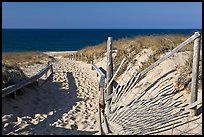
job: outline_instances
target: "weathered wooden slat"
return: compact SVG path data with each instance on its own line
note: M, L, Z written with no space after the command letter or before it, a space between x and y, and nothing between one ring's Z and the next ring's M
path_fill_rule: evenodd
M102 133L102 129L101 122L101 114L100 105L98 108L98 121L99 135L103 134Z
M162 127L163 127L167 126L163 124L169 124L171 122L176 122L174 121L179 120L184 117L188 117L185 115L188 113L181 113L184 112L180 110L180 111L176 113L169 116L169 115L161 117L158 117L152 120L147 118L147 122L144 121L140 122L136 121L136 122L131 124L129 123L123 125L127 128L123 130L129 129L133 129L133 131L139 127L141 127L144 129L139 132L142 132L146 130L151 130L151 129L155 130L156 128L158 129Z
M119 109L117 109L117 111L114 111L118 113L116 113L113 115L111 116L110 121L114 122L116 120L122 117L121 116L124 117L124 114L127 113L128 108L129 110L133 110L132 108L126 107L126 108L120 110L120 112L117 112L117 111L119 111ZM144 102L138 102L138 105L142 106L142 105ZM139 107L134 109L135 111L137 111ZM123 110L122 112L121 110Z
M173 94L169 95L164 97L165 96L159 96L159 93L157 97L156 95L156 97L151 99L152 100L146 101L146 105L150 106L148 107L152 106L156 106L156 102L157 103L160 101L166 100L167 99L172 100ZM170 90L172 90L171 88Z
M189 105L190 110L191 109L201 104L202 104L202 100L198 101L196 101Z
M182 116L184 117L176 118L175 120L164 122L166 123L161 126L162 127L157 127L152 130L151 129L150 127L147 132L147 129L145 133L144 131L142 134L147 135L149 134L150 136L150 134L161 133L165 131L169 131L174 129L173 128L180 126L181 126L186 122L182 122L180 119L185 117L187 116ZM140 133L141 135L141 132Z
M138 94L138 96L135 96L135 98L133 98L134 101L132 103L133 103L138 100L148 92L149 92L150 89L150 87L152 88L152 84L149 87L144 90L143 90L143 92L140 92L140 94ZM155 82L153 82L153 86L155 84ZM172 84L170 83L170 85ZM156 83L157 84L157 83ZM155 86L156 86L156 85ZM168 85L167 85L168 86ZM139 96L139 97L138 97Z
M126 106L123 107L123 110L125 111L123 111L125 114L127 109L125 108L129 108L131 111L140 110L140 108L146 107L146 103L147 101L140 100L136 101L134 100L130 105ZM135 103L136 103L136 104L135 105ZM128 113L129 115L129 112Z
M104 88L105 86L105 74L94 64L92 64L92 68L96 70L96 71L99 76L99 87Z
M159 94L157 94L159 95L154 98L150 98L150 100L145 102L147 103L144 105L149 105L149 107L157 105L155 104L159 102L162 103L164 100L169 99L173 99L170 97L173 97L173 94L174 88L170 88L172 89L167 89L166 91L173 93L166 96L162 96Z
M110 100L114 95L114 93L110 94L106 99L106 101Z
M150 85L142 92L141 92L137 98L137 100L142 98L149 90L152 86L152 85L156 84L154 83L158 81L157 80Z
M98 115L99 119L98 117L98 122L99 134L105 134L103 133L107 134L108 132L108 128L107 121L105 115L106 114L103 114L104 120L104 121L102 124L101 117L101 113L100 109L102 109L99 107L103 107L103 110L105 105L104 99L104 95L105 81L105 74L94 64L92 64L92 68L96 70L96 71L99 76L99 106L98 111L99 111Z
M182 115L172 117L168 119L164 119L163 122L160 123L159 121L160 125L161 126L156 126L154 125L158 124L157 120L156 122L151 124L152 125L147 125L146 128L150 128L154 126L155 127L157 128L161 128L162 126L162 128L167 127L169 126L165 125L166 124L172 125L169 123L174 122L178 120L182 120L180 119L188 117L187 113L185 114L180 114Z
M151 121L151 122L156 121L157 121L162 118L170 116L173 109L170 110L172 111L164 112L160 114L162 116L159 116L159 115L155 113L150 116L148 116L148 114L143 116L143 115L138 114L137 116L135 115L130 117L132 118L129 119L125 119L114 123L116 123L120 125L126 125L124 126L128 125L132 125L136 124L139 125L143 125Z
M119 134L118 129L120 130L121 129L122 131L123 127L122 126L115 123L113 123L109 121L109 123L111 131L113 131L115 133Z
M108 84L112 78L113 76L113 67L112 52L112 37L108 37L107 44L107 76L106 83ZM110 85L111 86L108 86L106 94L107 94L108 97L113 91L112 81ZM105 111L107 112L105 112L108 116L109 114L109 108L108 110L111 100L108 100L106 105L105 108L106 106Z
M189 116L185 115L184 116L182 115L182 116L175 117L177 116L175 116L170 120L163 119L163 123L162 121L161 123L157 121L152 122L150 121L151 124L145 123L142 124L142 123L139 125L135 123L136 124L130 125L125 125L125 128L124 129L120 129L119 131L121 130L125 130L126 132L129 131L133 131L138 133L136 134L143 134L157 130L162 127L163 128L170 127L171 125L171 128L173 124L169 124L169 123L174 122L174 124L177 120L181 120L181 119ZM155 126L156 124L160 123L161 126L159 127L160 126ZM139 126L140 128L140 129L138 128ZM165 125L166 124L168 125ZM140 130L141 129L143 130Z
M131 80L129 85L124 89L123 93L120 98L120 101L124 96L127 97L128 95L132 90L131 90L135 85L136 84L137 84L140 78L140 73L137 73L137 74L133 76L132 80Z
M114 79L117 75L125 60L125 57L120 64L120 66L119 66L111 80L110 80L108 84L104 90L105 92L107 90L113 81ZM108 101L113 97L114 93L110 93L112 94L109 94L106 100L107 101ZM110 105L109 108L107 109L110 109Z
M155 119L153 119L153 121L147 117L146 119L142 120L139 121L141 122L137 121L136 121L138 125L139 123L142 124L148 125L148 123L149 123L155 126L158 124L162 125L161 121L162 122L166 122L171 119L175 117L186 115L188 113L183 113L182 114L183 110L179 110L181 111L174 113L176 114L169 113L171 112L165 113L160 117L155 117ZM129 124L131 124L130 121ZM155 123L152 122L157 122Z
M149 99L150 100L145 103L146 104L152 103L150 104L152 104L162 98L161 96L160 98L160 94L159 94L153 98ZM163 91L168 90L170 91L174 89L171 89L174 87L170 85L172 84L170 84L166 86L159 91L159 93L165 92ZM136 103L138 99L139 100L137 96L136 99L135 97L133 102L131 102L131 104L127 104L131 106L132 103L133 105L135 101ZM169 87L170 86L172 87ZM169 89L167 89L167 88L168 88ZM140 96L139 95L139 97L140 97ZM156 99L157 98L159 99ZM136 105L134 105L134 106L135 106Z
M155 83L155 84L150 90L149 88L149 92L160 91L162 89L163 89L168 86L168 80L169 82L171 78L167 77L163 77L163 78L158 81L160 82ZM172 81L169 85L173 84L173 83ZM174 71L174 69L170 71L170 72ZM166 83L167 83L167 84L166 85Z
M104 122L102 124L102 128L105 134L108 134L110 132L109 125L105 114L104 116Z
M98 103L98 125L99 131L99 135L101 135L103 131L102 132L102 128L101 123L102 125L101 118L101 106L99 105L101 105L100 101L101 97L100 97L102 93L101 89L100 91L99 89Z
M117 121L115 121L115 123L122 124L133 123L137 122L138 125L141 121L142 124L144 124L145 121L149 121L151 117L153 118L157 118L154 116L158 115L154 113L151 115L155 115L153 116L148 116L148 113L147 115L143 114L143 115L137 113L133 113L133 115L128 116L128 119L127 117L125 118L120 119ZM166 109L168 110L164 110L159 112L165 114L164 116L169 116L167 115L172 113L170 113L173 109L173 107L170 108ZM137 119L138 117L139 119L139 120ZM150 111L149 113L151 113ZM159 118L161 118L160 116ZM130 118L131 117L133 118Z
M114 111L117 111L119 109L123 102L121 100L123 95L126 93L128 87L129 89L130 86L134 86L135 82L136 83L137 83L140 77L140 73L137 74L139 75L135 74L136 75L138 76L136 78L133 82L134 84L130 84L131 85L127 86L127 89L126 87L122 93L121 91L122 95L121 96L115 103L119 102ZM125 96L125 100L127 97L129 96ZM136 76L133 76L133 80L134 78ZM129 92L130 94L130 89Z
M131 80L127 80L129 81L124 85L123 86L119 92L118 90L118 93L114 101L115 102L117 102L121 97L124 93L124 92L127 88L130 84L131 86L131 83L136 76L138 76L138 73L136 73L129 79ZM136 83L137 78L135 81Z
M10 94L22 88L31 83L32 83L41 77L46 73L47 73L47 71L51 68L52 64L50 64L41 71L35 75L31 77L29 77L29 78L14 85L9 86L3 89L2 90L2 97L4 97L9 94Z
M141 72L141 76L145 76L144 75L155 67L168 58L172 56L182 48L191 42L195 39L199 37L200 37L200 33L196 33L182 43L175 48L169 53L164 56L160 59L158 60L153 64L147 68L143 71Z
M180 101L173 101L172 103L167 106L163 105L159 107L159 106L156 108L151 108L153 109L146 111L148 110L143 109L145 110L137 109L137 111L136 111L133 109L129 111L124 111L127 113L123 113L125 114L121 117L119 115L116 120L113 122L119 121L120 121L120 120L124 122L124 120L128 119L129 122L131 118L129 117L133 116L137 116L138 114L138 112L142 112L147 111L145 112L150 114L156 111L160 111L158 110L161 109L160 112L165 112L165 111L167 112L173 110L168 108L171 108L169 107L173 108L176 106L174 105L178 105L175 103L180 103Z
M191 93L190 104L195 103L193 102L197 101L198 89L198 78L199 68L200 52L200 45L201 37L199 37L195 39L194 44L193 62L192 69L192 76ZM196 110L197 110L196 106L190 108L193 110L191 110L191 114L194 115L196 115ZM195 35L200 35L200 33L199 32L195 32L194 36Z
M122 119L126 119L128 116L128 118L132 116L133 115L135 114L133 113L139 113L137 112L143 111L144 113L143 109L140 109L146 106L144 105L145 103L142 104L140 104L139 107L136 107L132 108L128 107L124 109L123 110L122 114L118 115L116 119L116 120L119 119L117 120Z
M139 107L144 108L146 107L146 105L147 104L146 101L145 102L142 102L140 101L138 105L132 104L133 105L127 106L127 107L133 107L129 109L129 111L128 111L128 109L125 109L123 108L123 111L121 112L122 113L117 115L117 118L120 118L120 115L123 115L123 114L129 114L130 115L131 113L129 111L135 112L134 111L141 111L141 109L139 109ZM162 98L161 98L161 101L162 101ZM140 106L138 107L138 106ZM135 109L136 108L136 109Z
M163 116L155 118L157 117L152 117L152 121L150 118L145 121L141 121L141 122L136 121L131 124L132 123L128 123L126 124L122 123L123 127L124 127L126 128L122 130L127 130L129 127L129 129L133 129L134 132L137 132L140 127L144 130L150 128L148 129L155 128L155 125L161 122L166 123L169 121L170 123L170 120L175 121L177 119L179 119L183 117L181 116L186 117L186 115L182 114L178 116L175 116L175 115L170 118L168 117L171 117L167 115L166 117L165 114L163 118ZM162 125L161 123L160 125ZM165 117L167 118L164 118Z
M107 82L107 85L105 89L103 90L106 91L107 90L113 81L114 79L117 75L125 60L125 57L121 62L119 66L114 75L109 82L108 84Z
M165 86L160 90L159 90L158 94L159 92L159 94L164 92L162 91L165 90L169 88L172 88L174 85L173 81L172 83L170 83Z
M117 92L117 93L114 94L115 98L111 101L111 104L117 100L119 98L120 94L122 94L123 89L127 86L126 85L122 85Z
M149 106L149 108L151 108L155 110L164 109L166 108L164 107L168 108L170 106L175 107L176 104L180 102L181 101L171 101L171 99L167 99L166 103L165 101L166 104L159 103L154 105Z
M191 120L190 120L186 122L181 122L183 121L175 123L174 124L174 128L176 128L183 125L187 123L189 123L198 119L200 118L196 118ZM173 129L171 128L173 127L167 128L165 128L165 129L162 127L158 128L162 130L156 131L154 131L146 134L153 134L160 133L165 131ZM157 128L157 130L158 130L158 129Z
M160 100L161 100L166 98L159 95L161 94L157 94L156 96L149 99L145 101L145 105L155 104L154 103ZM130 108L132 106L137 107L137 105L135 103L139 101L134 101L129 104L128 105ZM164 91L169 89L162 89L161 92L163 92ZM172 97L172 95L171 95L168 97ZM168 90L173 90L171 89L170 89ZM136 97L135 100L137 99ZM168 86L168 88L169 88L169 87Z

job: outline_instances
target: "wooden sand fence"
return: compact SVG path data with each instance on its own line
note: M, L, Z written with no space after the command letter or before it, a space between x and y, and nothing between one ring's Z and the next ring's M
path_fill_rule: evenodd
M173 114L173 109L176 107L181 108L184 103L179 97L173 100L173 95L175 91L174 83L170 83L159 89L157 87L153 90L157 90L157 94L156 96L146 100L141 98L148 93L151 88L156 83L152 83L148 88L144 90L139 94L135 95L129 104L124 105L122 100L127 100L127 95L134 91L134 89L138 82L151 70L167 59L171 57L190 42L194 41L193 61L192 74L191 88L189 108L192 116L196 115L197 106L203 102L197 102L198 90L198 79L199 65L200 51L201 35L199 32L195 32L194 34L179 45L170 52L139 73L135 73L124 85L117 85L117 88L113 87L113 81L123 63L124 63L125 58L121 63L118 69L114 75L113 74L112 44L112 37L108 37L107 44L107 74L104 74L97 66L93 64L92 68L96 70L99 77L99 86L98 121L99 133L102 134L155 134L172 128L172 132L173 134L173 129L183 124L176 121L187 116L188 112L186 112L182 109L179 109L179 111ZM152 109L153 105L157 107L158 111L153 111ZM115 90L113 93L113 88Z
M38 85L41 85L42 83L40 79L42 76L46 76L44 77L48 78L50 74L53 74L53 70L52 63L51 65L48 61L48 65L43 69L35 75L28 78L13 85L11 85L2 89L2 98L10 94L14 94L13 95L14 100L16 97L16 92L21 89L30 84L36 81L38 82Z

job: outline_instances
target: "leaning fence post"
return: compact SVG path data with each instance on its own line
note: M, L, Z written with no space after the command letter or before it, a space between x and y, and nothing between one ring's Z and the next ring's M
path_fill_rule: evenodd
M110 83L108 82L112 79L113 73L113 69L112 54L112 37L108 37L107 44L107 82L105 83ZM105 99L106 98L112 93L113 89L113 87L111 83L110 85L107 89L106 95ZM111 100L108 100L106 106L107 110L106 108L107 113L105 114L109 115L109 108L108 110Z
M197 101L198 89L198 77L199 67L200 51L200 42L201 38L200 36L194 40L194 50L193 59L192 74L192 78L191 91L191 95L190 104L195 103L193 102ZM197 105L195 105L195 106L190 109L192 109L191 113L192 115L196 115ZM198 33L200 32L195 32L195 34Z

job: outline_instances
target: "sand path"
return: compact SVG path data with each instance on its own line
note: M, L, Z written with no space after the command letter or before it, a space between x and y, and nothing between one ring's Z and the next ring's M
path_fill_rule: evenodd
M71 61L67 59L62 58L53 64L54 74L47 79L47 81L40 86L33 84L28 87L24 88L23 96L21 92L15 100L8 98L4 98L2 101L2 134L23 134L60 135L66 135L73 134L77 135L84 134L88 135L93 134L97 134L97 124L96 120L97 116L97 97L98 99L97 80L96 73L91 70L91 65L84 63Z

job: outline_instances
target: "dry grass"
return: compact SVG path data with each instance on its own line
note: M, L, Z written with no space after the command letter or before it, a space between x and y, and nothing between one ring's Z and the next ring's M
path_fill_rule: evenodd
M2 53L2 62L6 64L12 65L23 66L29 65L37 63L41 63L45 61L53 60L52 57L49 56L43 53L39 52L13 52L11 53Z
M180 74L177 80L177 84L176 82L178 88L180 88L177 90L185 89L189 92L187 93L190 93L191 82L192 78L192 74L193 58L193 53L192 51L191 55L190 55L188 60L186 60L185 65L179 68L180 69L180 73L178 74ZM202 89L202 53L201 55L200 59L201 58L199 62L199 66L198 79L198 88L201 89Z
M152 36L140 36L132 38L125 38L117 40L113 40L112 44L113 46L113 50L122 50L126 51L130 53L135 52L133 53L138 53L142 50L141 49L147 48L151 48L153 51L156 50L161 47L164 47L164 50L166 46L176 47L176 46L184 41L189 37L191 36L187 35L155 35ZM84 49L79 50L78 55L92 56L99 57L103 56L103 52L104 54L106 51L106 42L104 42L98 45L85 47ZM191 50L193 49L192 44L189 44L188 46L183 49L185 50Z
M193 54L192 52L188 60L185 61L185 65L180 67L179 70L180 72L178 78L176 82L176 86L177 90L187 89L188 93L190 92L190 83L192 79L192 66L193 58Z
M2 88L15 83L22 79L26 78L24 73L23 72L20 68L20 67L24 67L28 65L39 63L47 62L49 61L53 61L53 58L45 54L38 52L16 52L14 53L2 53Z
M179 35L174 34L176 35L159 35L143 36L139 36L132 38L125 38L117 40L113 40L112 44L113 46L113 50L116 51L116 56L113 61L114 63L114 71L117 69L120 64L121 61L125 56L127 61L126 60L125 66L127 67L129 62L130 63L134 64L135 62L133 59L135 55L137 55L142 49L146 49L148 48L152 49L153 53L152 57L151 55L148 61L143 64L139 71L143 70L146 68L158 59L162 54L167 52L171 50L191 36L189 35ZM68 58L73 58L77 60L84 61L90 63L94 62L94 60L100 58L104 57L104 56L106 52L106 42L101 43L101 44L93 46L89 46L83 49L79 50L79 52L65 56ZM187 51L185 50L192 51L193 49L193 43L191 43L181 50L182 51ZM122 73L122 72L123 71L119 72Z
M141 71L145 69L156 61L163 55L168 52L169 52L184 41L190 37L190 35L185 35L176 34L172 35L158 35L144 36L140 36L132 38L125 38L117 40L113 40L112 44L113 46L113 51L117 51L116 54L115 58L113 60L114 72L116 71L120 64L120 63L125 56L126 60L123 66L119 72L118 75L119 76L125 71L127 67L130 63L134 65L135 63L134 57L144 49L148 49L150 48L153 52L153 54L149 56L148 60L147 61L142 63L142 65L139 69L138 71ZM84 61L89 63L93 63L95 59L101 58L105 56L106 50L106 42L104 42L100 44L95 46L90 46L83 49L78 52L79 53L67 55L66 57L71 58L73 58L77 60ZM187 75L189 76L191 72L192 68L192 59L189 59L185 66L182 67L184 73L181 74L178 80L178 83L184 86L185 88L189 86L190 80L191 80ZM193 51L193 42L191 42L191 43L187 45L182 49L178 52L189 51ZM201 66L200 64L199 78L200 82L202 78L202 71ZM202 42L201 40L201 44L202 46ZM201 63L202 65L202 61L201 59Z
M16 65L14 65L2 64L2 88L3 88L10 85L15 83L25 78L26 78L26 77L22 70Z

